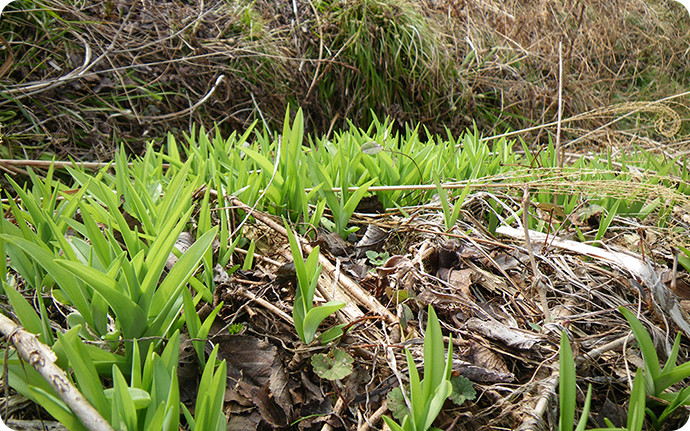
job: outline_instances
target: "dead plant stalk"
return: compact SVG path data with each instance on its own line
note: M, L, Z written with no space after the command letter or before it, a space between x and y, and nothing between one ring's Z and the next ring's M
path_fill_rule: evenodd
M64 371L55 364L57 356L49 347L39 341L36 336L23 329L5 316L0 313L0 330L14 345L22 359L29 363L46 380L56 393L79 418L88 429L94 431L114 431L111 426L74 386Z

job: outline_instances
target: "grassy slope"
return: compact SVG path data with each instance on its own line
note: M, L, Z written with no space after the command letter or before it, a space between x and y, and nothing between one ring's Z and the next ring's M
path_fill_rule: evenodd
M559 56L558 45L562 42L564 125L564 139L575 139L595 130L585 141L596 145L629 143L631 132L667 145L684 138L685 130L674 120L686 118L685 97L677 97L688 88L687 17L683 8L672 1L583 2L449 2L437 3L379 0L296 2L297 10L270 2L213 1L196 4L169 2L163 8L145 3L72 2L18 0L9 6L0 23L7 54L0 85L8 98L0 102L4 146L0 157L33 157L43 152L97 159L109 159L115 146L124 141L137 154L148 140L160 140L165 133L189 131L190 124L219 125L224 131L243 130L256 119L272 130L280 126L287 103L304 108L308 131L319 135L352 123L366 128L374 114L379 118L390 116L397 127L421 123L435 133L447 126L454 135L475 124L484 135L553 123L557 117ZM552 125L523 135L526 140L542 141L556 130ZM625 119L598 131L598 127L626 115ZM664 104L653 101L675 96ZM668 123L655 127L658 118Z
M262 424L262 430L300 420L302 429L321 429L320 413L338 398L322 397L308 387L332 385L317 375L310 357L337 347L352 356L354 373L343 380L343 393L365 416L382 407L382 397L356 398L367 391L385 393L397 383L390 371L403 363L401 343L415 350L426 307L431 303L456 344L454 371L470 379L441 412L438 424L466 429L515 428L533 416L552 421L544 412L557 379L547 370L557 364L557 334L566 327L579 350L578 375L589 378L595 386L593 412L600 413L605 405L622 412L628 399L626 380L606 377L626 374L626 360L637 364L635 349L620 350L629 328L617 306L641 307L647 327L663 339L665 320L655 317L680 306L665 297L669 287L681 295L690 283L687 270L671 274L676 249L688 248L688 166L645 152L605 159L583 157L559 169L553 144L534 151L516 141L486 139L467 133L459 139L437 139L431 146L414 132L401 137L384 124L336 133L328 139L304 135L302 115L287 118L279 138L262 133L211 137L201 130L179 143L171 136L162 151L151 147L143 158L128 160L124 152L96 175L88 169L69 169L67 182L34 175L26 192L16 185L19 201L4 202L0 250L9 257L8 284L3 285L16 316L58 352L66 368L64 347L55 343L53 329L71 340L82 338L90 343L78 356L98 359L96 369L107 388L113 364L124 373L135 369L133 337L140 338L140 348L158 350L182 328L193 339L215 336L232 377L244 372L246 386L228 385L232 394L225 406L232 427ZM324 277L317 288L319 297L344 299L348 306L320 330L339 322L350 325L348 336L332 346L304 346L293 326L295 293L291 290L284 231L276 216L291 220L293 229L302 235L305 256L319 243ZM194 355L205 358L203 342L180 349L185 354L182 390L186 406L210 392L195 389ZM266 405L265 374L248 364L263 363L288 388L269 402L271 409L255 409L245 403ZM351 230L360 229L355 241L373 224L384 233L368 257L358 245L342 242ZM21 364L12 358L10 385L35 400L26 383L40 385L42 378L21 372ZM355 189L370 182L383 214L352 212L362 195ZM173 244L182 231L194 244L169 273L163 269ZM78 384L107 417L111 413L109 402L94 395L103 390L95 378ZM601 255L610 249L631 251L624 264ZM169 351L162 375L176 371L178 361ZM652 264L665 278L646 281L644 268ZM55 401L40 400L52 414L68 416ZM344 410L337 414L353 430L357 414ZM404 403L389 397L391 414L398 416ZM580 250L553 242L554 238L575 240ZM532 229L529 240L520 240L522 222ZM684 322L669 312L672 333ZM331 185L353 187L348 193L332 192ZM319 225L337 230L335 236L313 229ZM690 267L690 255L680 252L681 266ZM678 360L688 362L685 341ZM206 320L212 305L220 318ZM45 302L31 299L42 290ZM666 423L677 424L683 417L674 416ZM663 407L649 404L657 416ZM349 253L338 262L331 255ZM375 352L391 346L390 355ZM308 195L304 189L321 186Z

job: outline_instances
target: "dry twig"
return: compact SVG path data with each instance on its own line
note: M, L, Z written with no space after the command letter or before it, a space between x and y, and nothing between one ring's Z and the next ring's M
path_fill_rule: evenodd
M397 323L397 318L375 298L363 289L346 275L341 272L337 276L338 283L335 297L331 299L331 294L328 289L322 287L323 283L319 283L319 291L326 300L330 299L345 300L346 306L340 311L347 313L348 317L353 320L360 318L363 314L348 300L348 297L352 299L357 303L365 307L372 312L381 316L389 323ZM257 219L285 237L288 237L285 228L265 214L254 209L252 215ZM323 266L322 274L324 273L333 279L336 277L336 268L326 257L321 254L319 256L319 263ZM252 209L236 198L230 198L231 204L246 211ZM303 251L307 254L311 253L313 249L310 245L302 242ZM332 285L332 283L327 283L324 285Z
M39 341L36 336L20 327L4 315L0 314L0 331L12 342L22 358L35 368L39 373L50 385L56 393L79 418L88 429L94 431L114 431L111 426L72 384L64 371L55 364L57 356L49 347Z

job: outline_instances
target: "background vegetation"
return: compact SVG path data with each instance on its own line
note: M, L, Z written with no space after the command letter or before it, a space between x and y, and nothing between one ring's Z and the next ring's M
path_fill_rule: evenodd
M689 20L684 9L673 2L519 1L222 1L198 2L17 0L0 19L0 95L0 166L4 171L0 241L1 331L11 342L4 343L2 416L19 425L54 419L71 429L92 429L90 418L107 429L366 429L385 423L393 430L527 428L535 426L585 429L674 429L684 422L689 402L690 216L687 124ZM55 365L54 372L82 393L92 413L84 412L28 363ZM48 347L28 351L36 339ZM68 158L103 162L72 164Z
M591 0L551 2L492 1L488 2L384 0L274 2L270 1L218 0L199 2L125 0L92 2L18 0L9 5L0 22L4 61L0 74L0 120L4 145L2 158L44 153L107 161L121 141L138 154L149 139L160 143L165 133L189 131L192 124L204 125L207 131L217 124L224 133L244 130L257 119L269 130L280 130L287 104L304 109L306 132L323 135L352 123L365 129L374 117L391 117L396 128L420 124L437 134L447 128L455 135L475 125L484 136L535 127L521 136L530 143L554 134L558 108L559 58L562 62L564 136L576 143L626 145L633 139L649 138L676 149L685 136L679 120L685 117L689 64L686 10L673 1L641 0L603 3Z

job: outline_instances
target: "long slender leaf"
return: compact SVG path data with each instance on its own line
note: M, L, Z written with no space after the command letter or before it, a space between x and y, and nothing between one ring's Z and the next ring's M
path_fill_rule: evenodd
M205 320L198 330L197 337L203 340L207 337L211 329L211 327L214 322L216 317L221 310L223 306L222 300L211 312L206 318ZM198 351L200 358L203 357L203 349L204 341L199 341L198 344L201 347ZM201 361L201 364L205 364L205 361Z
M437 386L436 386L421 415L422 422L420 427L417 429L428 430L442 409L444 403L452 392L452 385L449 380L444 380Z
M12 286L0 280L3 289L22 326L30 332L37 335L43 333L43 324L33 308L25 298ZM42 338L43 338L45 343L45 333Z
M212 352L202 374L202 382L199 387L199 393L204 394L197 399L197 407L195 411L195 420L200 429L208 430L221 431L226 429L227 425L223 411L223 399L225 392L226 378L227 368L225 359L216 365L216 354ZM218 349L217 345L214 349L214 352ZM200 402L199 398L204 398Z
M87 429L78 418L60 398L53 392L47 391L43 388L32 386L28 386L28 392L23 394L34 400L40 405L46 409L50 414L71 431L87 431Z
M141 283L141 289L142 293L140 299L136 302L151 316L151 310L154 306L152 304L160 278L165 268L165 264L180 234L186 225L193 209L188 208L184 215L180 216L180 211L188 204L180 204L161 229L158 236L151 245L151 252L146 256L145 263L147 269L146 274Z
M584 431L588 420L590 410L592 393L592 388L591 383L588 388L582 412L575 431Z
M421 421L423 421L422 414L425 407L425 401L423 397L423 391L416 365L409 351L410 350L405 350L410 381L410 406L411 420L416 424L415 429L419 426Z
M644 424L645 410L645 383L642 375L644 371L638 370L635 376L631 393L627 421L627 429L630 431L641 431Z
M79 420L78 418L60 398L55 393L46 380L33 368L20 361L16 358L16 351L11 351L7 362L8 380L12 388L23 395L41 405L53 417L71 430L86 431L87 429ZM0 356L4 357L5 351L0 351Z
M108 351L95 345L82 343L82 349L84 354L88 355L89 360L93 365L99 375L107 375L111 370L113 365L120 367L124 367L129 364L125 357L119 354ZM77 343L80 337L79 335L80 331L76 324L75 327L62 334L64 342L73 344ZM62 347L63 341L58 340L53 346L53 350L55 351L59 358L58 364L62 367L66 369L68 366L67 362L62 361L63 357L66 361L66 355Z
M104 390L95 367L86 351L83 347L82 341L78 339L73 343L67 342L62 334L58 331L58 339L61 341L62 347L74 373L80 391L86 398L99 412L106 420L109 420L111 412L110 406L105 396Z
M79 262L56 260L57 264L67 269L73 273L102 296L114 312L120 322L123 331L123 335L127 338L135 338L141 336L145 331L147 327L141 323L146 322L146 315L140 306L133 301L124 293L116 281L96 269L87 266Z
M93 184L102 190L101 195L105 200L103 202L108 211L106 211L107 216L106 220L110 221L111 219L115 221L115 225L120 234L130 254L134 254L138 253L142 246L136 233L131 230L120 209L119 197L112 193L112 190L102 183Z
M117 367L113 367L112 372L113 376L111 424L116 426L116 421L124 424L123 429L132 430L137 430L137 406L136 406L124 377ZM144 403L140 402L140 406L146 407L150 401L150 396L145 392L135 388L135 389L146 395Z
M664 410L658 419L660 423L664 422L677 408L683 405L690 405L690 387L686 387L677 393L663 393L660 398L668 402L669 404Z
M654 382L655 386L656 394L661 394L665 390L671 386L689 377L690 377L690 362L687 362L676 367L670 369L658 375Z
M674 344L671 353L668 358L661 371L661 375L671 370L676 367L676 362L678 355L680 347L681 335L679 332L674 340Z
M615 216L617 215L618 209L622 201L620 200L616 200L613 206L609 209L607 214L605 218L600 222L599 228L595 237L595 241L600 240L604 235L608 229Z
M560 405L559 426L559 431L572 431L574 424L576 397L576 374L575 365L571 347L567 336L564 330L561 335L559 358L559 401Z
M56 263L54 255L40 246L32 242L25 239L4 234L0 235L3 239L18 246L29 255L48 272L63 290L71 302L90 324L93 323L89 302L82 288L73 274L63 266Z
M650 394L657 395L660 391L655 386L661 371L658 356L653 341L638 319L634 315L631 311L621 306L619 310L628 322L640 347L645 365L645 371L644 375L647 388Z
M310 343L314 338L319 326L324 319L344 307L345 303L342 301L331 301L316 307L314 307L308 311L304 319L303 326L304 339L305 343Z
M149 317L155 317L148 329L148 334L158 334L165 325L166 329L171 323L169 313L177 314L182 302L181 291L186 285L189 279L197 269L200 262L203 256L211 245L217 233L217 227L207 232L201 237L182 255L158 288L154 295L154 300L149 311Z
M382 416L386 424L393 431L405 431L403 427L402 427L398 424L392 419L386 416ZM410 418L406 417L404 418L407 420Z
M112 247L100 230L96 224L86 206L87 205L80 205L80 208L86 232L93 249L103 266L108 266L114 255Z
M358 187L350 196L347 201L342 208L342 212L347 215L348 222L350 217L354 212L357 206L361 200L368 191L369 187L375 183L379 178L375 178Z
M216 346L210 354L200 380L199 385L199 393L207 395L213 386L214 371L216 359L218 352L218 346ZM204 402L208 402L208 396L201 396L197 398L195 411L197 412L196 420L198 425L202 427L201 429L207 429L199 421L199 413L205 410L202 405ZM205 416L204 420L208 420ZM204 425L208 426L208 422Z
M424 361L424 378L422 384L422 398L425 404L431 399L432 394L441 384L444 380L445 360L442 334L439 322L433 307L429 304L427 327L423 345Z

